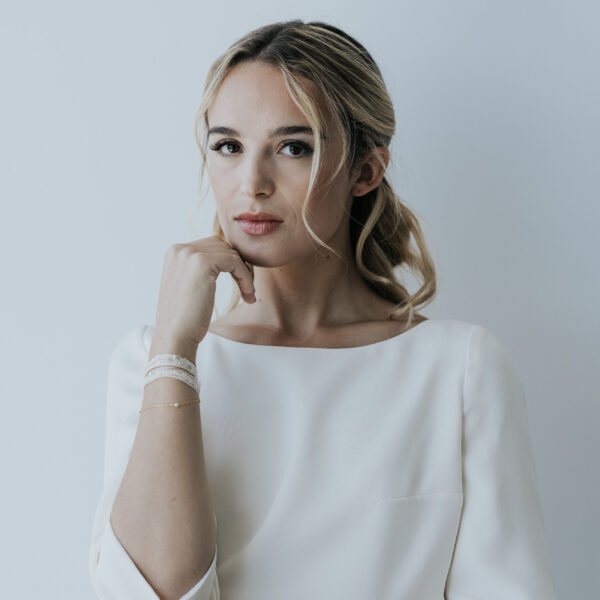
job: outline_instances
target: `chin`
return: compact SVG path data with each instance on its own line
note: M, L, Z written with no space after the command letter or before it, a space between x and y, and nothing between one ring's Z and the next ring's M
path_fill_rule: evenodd
M269 268L274 268L287 265L290 261L285 259L282 255L283 254L278 248L272 249L266 249L263 251L245 251L232 244L232 245L239 253L243 260L251 264L256 267Z
M275 260L272 256L261 256L244 254L240 252L240 256L247 262L256 267L269 268L273 268L285 265L288 263Z

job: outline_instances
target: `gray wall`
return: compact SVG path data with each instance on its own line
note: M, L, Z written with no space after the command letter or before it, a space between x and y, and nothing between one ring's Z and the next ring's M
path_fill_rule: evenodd
M212 200L191 218L198 195L199 159L191 129L208 65L234 39L258 25L285 18L322 19L342 27L365 44L379 62L395 102L398 124L390 173L400 195L419 216L439 271L439 296L424 314L473 321L490 328L508 349L524 383L553 573L559 598L593 598L600 587L598 550L600 489L597 465L589 457L598 455L600 295L598 268L600 105L598 3L579 1L412 1L345 3L340 0L306 0L297 11L281 2L228 2L221 12L218 3L78 2L57 1L4 5L0 12L1 110L0 115L2 330L0 338L2 417L0 421L4 491L1 497L3 586L5 597L92 598L87 569L92 513L101 490L106 369L110 350L126 329L141 321L153 323L163 255L169 244L210 235ZM223 275L219 280L218 303L223 307L232 285Z

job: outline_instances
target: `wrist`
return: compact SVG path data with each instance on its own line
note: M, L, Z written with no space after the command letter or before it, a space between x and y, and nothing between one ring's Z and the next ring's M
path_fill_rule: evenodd
M176 354L185 358L195 363L199 343L176 334L156 328L153 335L148 357L148 361L158 354Z

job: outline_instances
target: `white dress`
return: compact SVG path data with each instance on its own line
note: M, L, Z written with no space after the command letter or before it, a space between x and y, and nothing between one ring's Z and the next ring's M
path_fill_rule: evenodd
M209 485L217 523L217 552L210 569L180 600L555 600L555 593L550 569L523 388L505 349L486 327L454 319L428 319L396 337L352 349L267 346L239 342L208 332L198 347L202 432ZM94 590L101 600L155 600L159 598L116 537L108 518L131 452L143 396L143 373L155 327L141 324L128 331L113 350L108 368L104 486L94 517L89 567Z

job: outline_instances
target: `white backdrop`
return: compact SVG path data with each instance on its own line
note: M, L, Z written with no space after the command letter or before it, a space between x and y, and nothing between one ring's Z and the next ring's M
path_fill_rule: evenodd
M37 1L0 7L0 153L2 318L0 394L3 492L0 497L3 598L92 599L87 567L93 513L101 491L107 360L114 345L127 329L138 323L153 323L164 252L168 245L210 235L214 204L211 199L191 218L198 195L199 156L193 136L193 121L208 66L232 41L256 26L283 19L324 20L343 28L365 45L380 65L395 103L397 122L390 174L400 196L418 214L439 272L439 293L426 316L458 318L487 326L508 349L524 384L552 568L558 595L566 599L598 597L600 481L597 464L590 457L598 454L600 295L597 233L600 223L598 184L600 150L599 5L591 1L374 1L350 4L337 0L307 0L301 4L231 0L226 3L126 1L94 3ZM224 309L232 285L225 273L219 279L217 304Z

